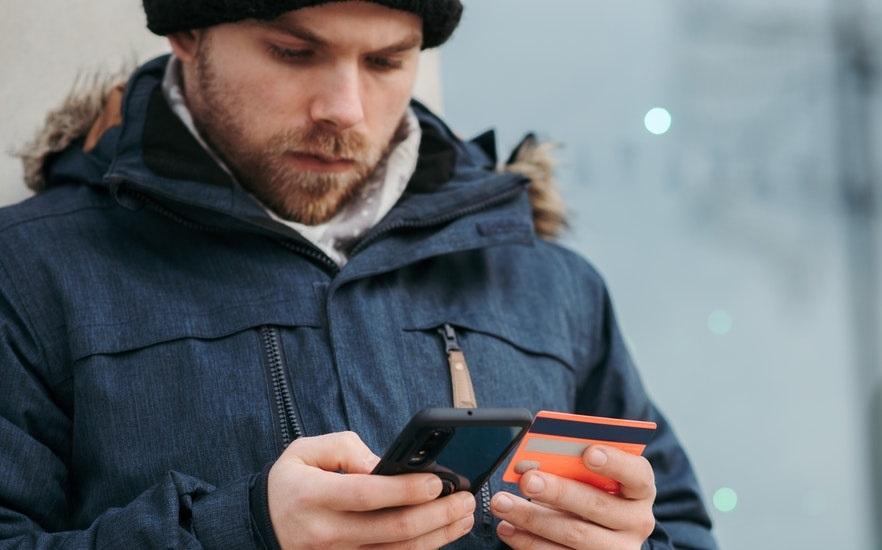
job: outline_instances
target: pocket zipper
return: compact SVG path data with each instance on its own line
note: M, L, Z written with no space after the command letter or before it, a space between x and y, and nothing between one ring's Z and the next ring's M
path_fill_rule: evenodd
M447 355L450 374L454 408L477 408L476 400L467 363L458 342L455 330L450 324L444 324L438 331L444 339L446 356Z
M286 448L293 440L302 436L301 425L296 413L292 395L285 372L278 329L274 327L265 326L260 329L270 375L275 405L280 429L282 448Z
M445 352L447 356L452 390L454 408L477 408L476 399L467 363L463 351L459 344L455 329L449 324L445 324L437 330L443 336L445 347ZM490 510L491 492L488 479L480 488L480 521L485 533L489 532L492 528L493 519Z

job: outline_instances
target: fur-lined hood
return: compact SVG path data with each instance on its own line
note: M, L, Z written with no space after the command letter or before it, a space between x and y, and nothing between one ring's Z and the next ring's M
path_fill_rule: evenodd
M85 138L87 151L104 129L114 123L108 119L108 113L118 113L125 79L118 75L110 77L95 77L77 82L60 106L48 113L44 125L34 138L18 155L22 160L26 186L38 194L46 187L45 168L51 157L64 150L76 140ZM504 171L521 173L531 181L528 191L533 210L533 220L537 234L546 239L555 239L567 226L565 208L554 177L555 159L552 153L555 145L549 142L540 142L531 134L524 138L512 153L506 163L497 168Z

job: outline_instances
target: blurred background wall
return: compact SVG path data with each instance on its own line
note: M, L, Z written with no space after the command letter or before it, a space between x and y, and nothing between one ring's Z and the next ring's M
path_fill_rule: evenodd
M882 99L875 74L882 61L882 2L839 0L663 0L659 2L579 0L472 0L463 23L442 58L444 106L451 124L467 137L495 125L503 158L527 130L560 142L560 178L573 221L565 243L587 255L607 277L624 330L651 393L676 426L696 465L723 547L737 549L879 549L876 528L882 521L878 500L879 440L879 240L878 201Z
M468 0L463 23L441 56L427 56L418 94L439 109L465 138L495 126L502 159L528 130L561 143L559 175L573 224L563 242L587 255L607 277L623 328L651 393L673 422L696 467L724 549L880 549L877 527L882 521L879 496L880 263L879 180L882 169L882 99L877 75L882 63L882 0L662 0L658 2L579 0ZM42 2L3 0L0 6L0 110L2 151L17 148L31 136L48 110L63 98L79 74L118 68L166 51L165 42L147 33L138 0L73 0ZM0 205L27 197L17 160L0 157Z

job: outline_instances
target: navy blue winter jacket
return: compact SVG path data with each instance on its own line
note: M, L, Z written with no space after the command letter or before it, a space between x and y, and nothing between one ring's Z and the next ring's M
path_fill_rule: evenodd
M583 258L534 234L525 176L494 171L495 157L475 143L462 141L422 105L413 102L424 132L418 168L398 205L358 244L342 270L290 228L276 222L211 160L169 109L159 88L166 57L141 66L128 83L123 102L123 123L108 130L87 154L80 138L52 157L45 167L46 188L30 199L0 212L0 548L258 548L275 546L265 496L266 470L295 436L355 430L374 452L381 454L414 412L429 406L452 406L444 342L435 329L449 323L458 331L480 406L555 410L656 421L659 429L646 451L657 480L656 528L646 548L711 548L715 546L694 473L672 429L646 395L620 335L602 278ZM452 548L499 548L484 494L473 531ZM503 488L499 471L490 482L490 493Z

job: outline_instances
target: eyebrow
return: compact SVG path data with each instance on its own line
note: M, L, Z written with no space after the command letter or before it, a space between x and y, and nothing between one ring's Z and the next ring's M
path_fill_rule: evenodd
M329 47L329 42L310 31L299 26L272 21L261 24L275 31L284 33L309 43L313 46L327 48ZM422 37L419 33L414 33L402 40L391 45L382 48L370 53L381 54L390 54L404 52L422 45Z

